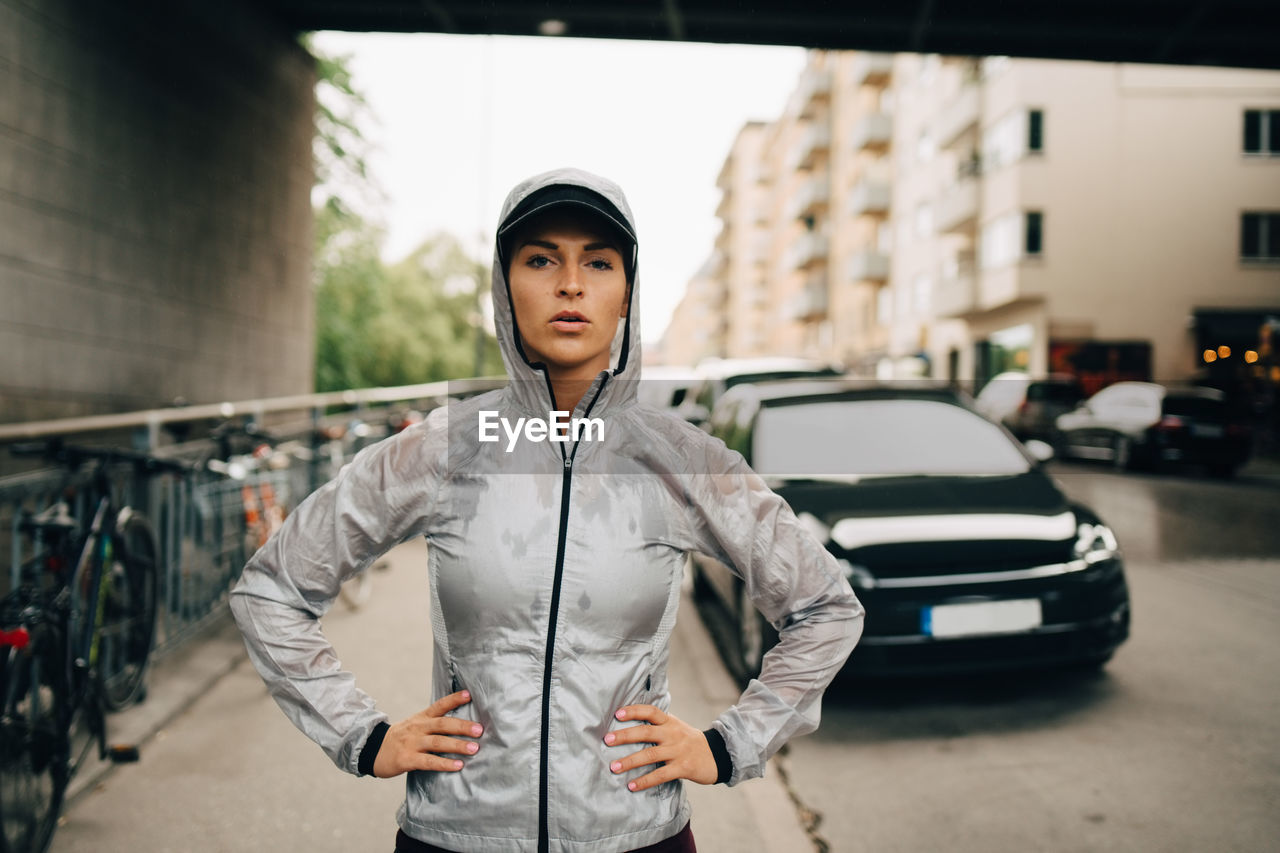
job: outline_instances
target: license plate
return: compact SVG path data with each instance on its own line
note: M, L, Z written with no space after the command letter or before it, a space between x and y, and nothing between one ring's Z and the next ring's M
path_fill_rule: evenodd
M1218 425L1192 425L1191 434L1196 437L1203 438L1219 438L1223 436L1224 430L1222 426Z
M1041 602L1037 599L982 602L943 605L923 608L921 612L921 628L923 634L935 637L951 637L1020 632L1039 627L1042 623Z

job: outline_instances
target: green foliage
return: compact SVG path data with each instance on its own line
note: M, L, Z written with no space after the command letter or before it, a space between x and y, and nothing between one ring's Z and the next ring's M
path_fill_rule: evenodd
M410 384L505 372L496 340L480 326L479 304L487 297L487 269L469 257L454 238L442 234L426 241L405 260L390 267L381 260L385 232L356 211L374 209L384 199L368 171L367 157L371 148L361 131L361 124L373 119L366 100L354 84L346 57L322 56L305 37L303 43L316 59L317 87L315 154L318 205L314 212L316 339L315 385L317 391Z
M479 327L479 299L487 299L487 287L477 297L476 284L488 278L482 265L467 256L455 239L445 234L430 238L401 263L386 267L380 259L382 232L335 203L321 208L316 215L316 287L317 333L316 390L325 391L362 387L401 385L504 372L496 339ZM477 333L483 337L480 365L476 363Z

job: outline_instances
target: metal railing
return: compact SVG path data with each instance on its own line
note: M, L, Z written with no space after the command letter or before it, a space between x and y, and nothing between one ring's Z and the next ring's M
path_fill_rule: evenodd
M161 657L226 613L228 593L262 536L249 522L252 511L263 512L268 494L279 511L287 514L361 449L389 434L411 409L425 413L452 396L464 396L498 386L504 379L481 378L390 388L374 388L87 417L0 425L0 453L7 459L5 444L62 438L95 445L128 444L132 449L191 463L185 473L166 471L143 472L131 464L112 468L112 481L120 502L142 512L154 527L161 563L156 655ZM0 476L0 554L8 554L8 571L0 571L0 584L12 589L26 560L32 559L34 544L18 530L25 512L40 511L71 488L82 497L71 502L72 513L82 521L88 512L80 475L63 469L45 468ZM241 472L201 463L217 456L217 443L200 432L204 426L235 420L268 427L279 444L272 463Z

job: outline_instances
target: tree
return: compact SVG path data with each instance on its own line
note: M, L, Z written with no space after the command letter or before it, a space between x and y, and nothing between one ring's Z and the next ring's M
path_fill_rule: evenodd
M390 267L381 260L385 231L359 212L384 196L369 173L367 159L370 147L359 126L372 118L366 101L353 82L346 57L325 57L309 46L317 60L316 172L317 202L314 212L314 276L316 315L316 391L330 391L361 387L409 384L503 372L497 341L482 328L477 308L487 292L485 267L467 255L457 240L443 233L427 240L404 260Z

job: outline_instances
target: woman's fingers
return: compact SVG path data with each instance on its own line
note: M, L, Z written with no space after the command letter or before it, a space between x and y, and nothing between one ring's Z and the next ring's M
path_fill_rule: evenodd
M479 744L473 741L468 741L435 735L424 737L419 747L420 752L428 753L466 755L475 754L479 749Z
M423 717L416 721L420 730L423 735L440 734L468 737L479 737L483 732L483 727L474 721L465 719L449 717Z
M441 717L472 700L469 691L463 690L445 696L433 703L422 713L429 717Z
M624 721L637 720L648 722L657 725L662 725L668 722L670 715L656 706L649 704L639 704L621 707L615 714L616 719Z
M634 792L642 791L680 778L689 778L673 764L667 764L628 783L628 789Z
M611 762L610 769L615 773L621 773L639 767L650 765L669 760L673 757L670 750L659 747L650 747Z
M636 725L608 732L604 739L606 744L611 746L627 744L646 743L661 743L664 733L660 727L648 725Z
M628 783L628 788L633 791L641 791L659 784L682 778L702 784L713 784L718 776L715 760L704 734L678 718L652 705L632 705L619 709L614 716L619 720L634 720L642 723L608 732L604 737L605 744L615 747L643 743L652 745L610 761L610 769L616 774L642 767L660 764L655 770Z
M431 771L456 772L462 769L464 762L457 759L453 759L430 753L418 753L412 766L405 769Z
M451 756L470 756L479 751L479 743L461 738L481 736L484 728L475 721L446 716L450 712L472 701L468 691L458 691L440 699L424 710L389 727L375 758L373 770L375 776L386 778L412 770L428 770L454 772L463 768L463 760Z

